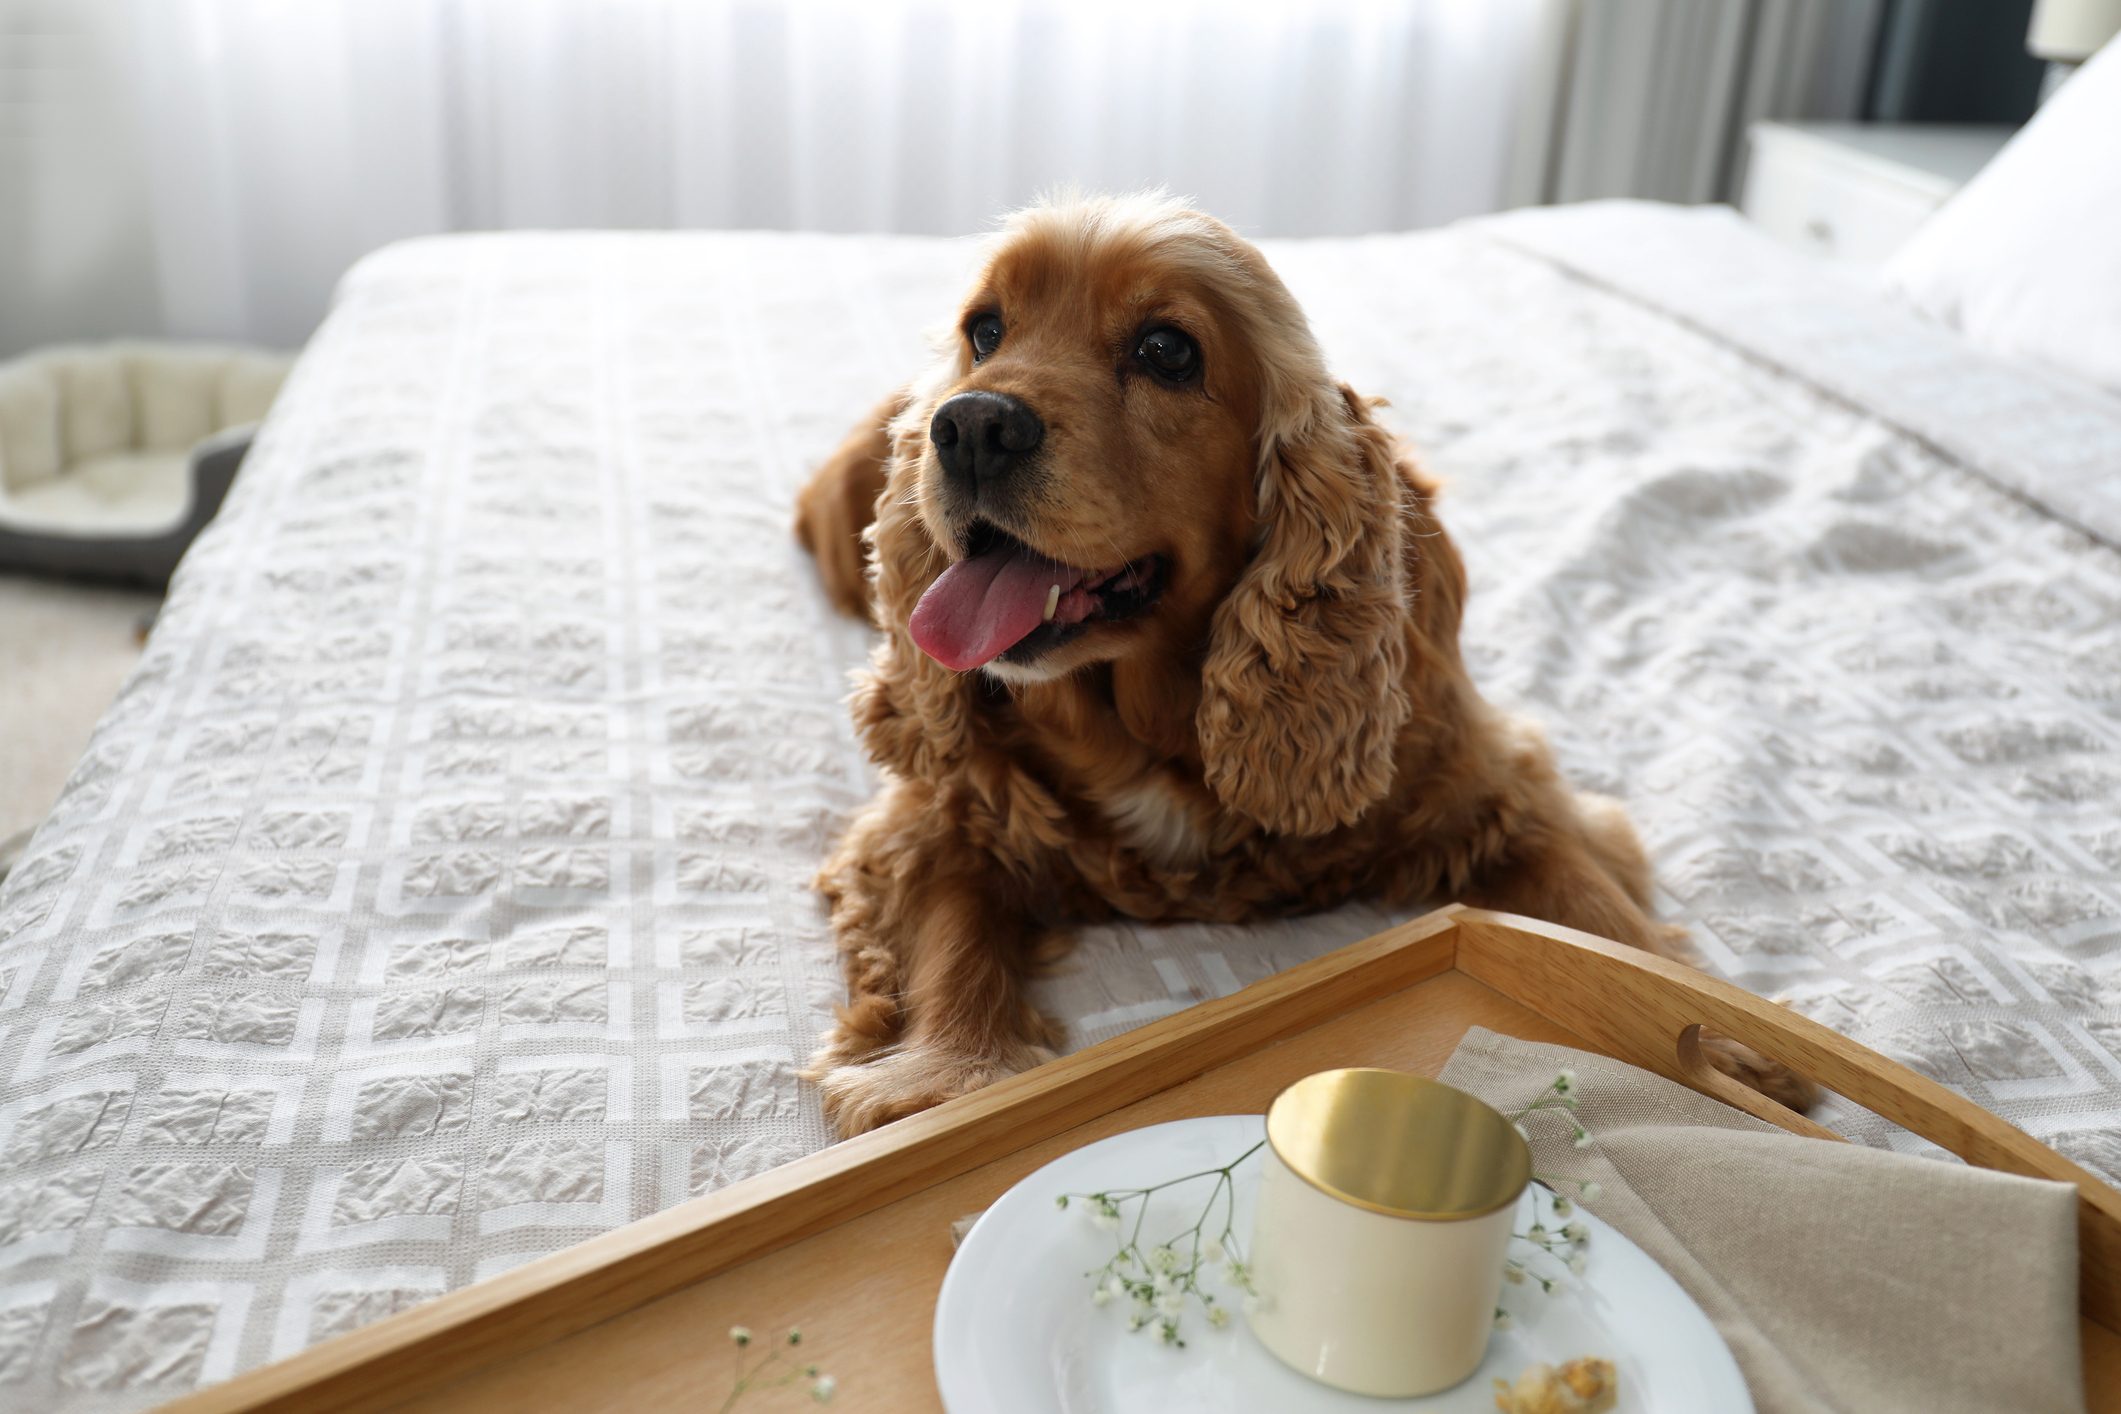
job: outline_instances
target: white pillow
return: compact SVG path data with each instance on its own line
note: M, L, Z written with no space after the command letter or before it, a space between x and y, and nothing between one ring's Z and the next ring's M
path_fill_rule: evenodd
M2121 41L2112 42L2069 79L1994 159L1925 223L1884 268L1886 283L1920 309L1963 333L1970 342L1995 353L2038 360L2121 395Z

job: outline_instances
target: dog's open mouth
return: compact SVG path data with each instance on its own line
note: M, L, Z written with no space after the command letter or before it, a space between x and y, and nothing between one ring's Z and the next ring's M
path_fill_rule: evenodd
M949 566L927 590L911 615L908 628L916 644L944 667L963 672L1002 658L1024 664L1097 624L1135 617L1151 607L1164 588L1166 564L1162 556L1151 556L1106 569L1083 569L1067 565L1035 551L988 522L979 522L968 538L969 555Z

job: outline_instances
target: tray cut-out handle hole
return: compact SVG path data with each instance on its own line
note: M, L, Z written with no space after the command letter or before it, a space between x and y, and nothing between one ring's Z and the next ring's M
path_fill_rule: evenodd
M1839 1139L1843 1137L1812 1120L1786 1101L1799 1101L1807 1091L1816 1099L1819 1086L1750 1043L1707 1031L1699 1022L1682 1029L1676 1039L1676 1062L1690 1085L1738 1109L1789 1131L1812 1137ZM1719 1067L1718 1058L1760 1080L1760 1085L1747 1083Z

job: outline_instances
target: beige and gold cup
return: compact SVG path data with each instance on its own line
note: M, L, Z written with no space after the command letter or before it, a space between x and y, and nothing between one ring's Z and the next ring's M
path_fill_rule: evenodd
M1313 1074L1284 1090L1270 1106L1252 1250L1258 1301L1249 1321L1255 1334L1280 1360L1325 1384L1367 1396L1408 1397L1439 1391L1468 1378L1484 1359L1518 1201L1530 1178L1530 1154L1523 1137L1503 1115L1466 1093L1422 1077L1379 1069L1344 1069Z

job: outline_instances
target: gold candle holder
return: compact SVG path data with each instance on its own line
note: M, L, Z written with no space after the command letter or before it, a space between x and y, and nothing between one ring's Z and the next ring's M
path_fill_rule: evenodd
M1380 1069L1343 1069L1314 1074L1288 1087L1271 1103L1252 1251L1260 1301L1249 1321L1262 1343L1286 1364L1331 1386L1371 1396L1408 1397L1445 1389L1472 1374L1484 1358L1517 1204L1530 1178L1530 1152L1522 1135L1502 1114L1468 1094L1424 1077Z

